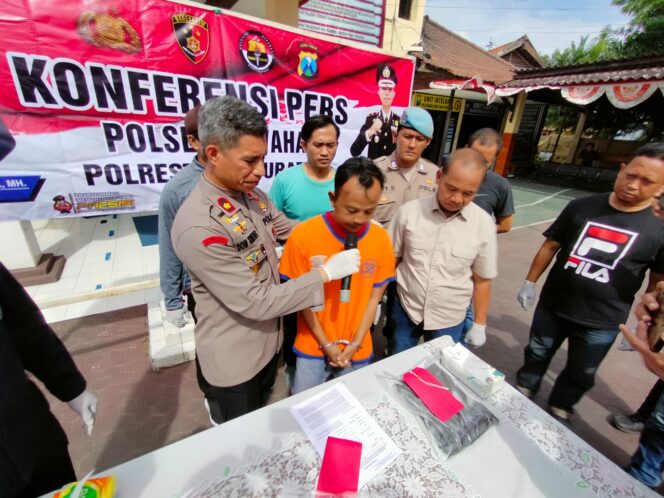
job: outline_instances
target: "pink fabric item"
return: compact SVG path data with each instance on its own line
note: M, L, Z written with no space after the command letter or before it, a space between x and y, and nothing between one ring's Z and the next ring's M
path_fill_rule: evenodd
M360 442L329 436L325 448L317 487L317 491L324 493L331 493L333 494L358 491L358 486L362 448L362 443Z
M457 399L456 399L448 389L441 385L439 381L427 370L421 367L417 367L404 374L403 380L422 401L429 410L441 421L445 422L462 410L465 406Z

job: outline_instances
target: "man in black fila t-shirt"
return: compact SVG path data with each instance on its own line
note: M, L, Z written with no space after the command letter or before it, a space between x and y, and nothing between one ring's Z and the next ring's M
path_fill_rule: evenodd
M612 192L572 200L544 234L546 239L532 261L527 277L517 297L525 310L535 302L535 283L556 256L555 262L544 284L531 326L529 342L525 350L525 362L517 374L517 388L530 398L537 392L551 359L564 340L568 340L567 364L556 380L549 398L550 412L556 417L568 420L573 416L573 407L594 384L596 370L608 352L618 332L618 325L626 320L635 294L642 284L646 270L650 270L648 290L652 290L657 282L664 279L664 222L654 216L650 208L651 199L664 185L664 143L651 143L639 148L630 162L622 165Z

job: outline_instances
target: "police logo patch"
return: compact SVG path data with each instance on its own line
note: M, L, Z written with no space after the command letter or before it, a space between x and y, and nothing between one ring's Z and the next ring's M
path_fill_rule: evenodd
M267 37L258 31L251 30L246 32L240 37L239 44L239 51L246 64L254 71L260 73L265 73L270 69L274 61L274 52L271 43Z
M308 43L301 43L300 46L299 61L297 71L300 76L307 79L313 79L317 77L319 72L317 48L316 46Z
M185 56L194 64L200 63L207 55L209 47L209 32L207 22L203 19L195 17L189 14L181 13L172 16L172 23L175 36L180 47Z
M370 259L365 261L361 264L360 271L361 274L364 278L368 278L374 275L377 267L377 263L375 259Z

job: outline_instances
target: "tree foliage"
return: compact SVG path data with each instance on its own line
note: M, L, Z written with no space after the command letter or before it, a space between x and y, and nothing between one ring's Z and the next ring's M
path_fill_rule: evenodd
M613 4L621 8L622 12L632 18L626 28L614 29L609 26L605 27L597 37L592 38L588 35L581 36L578 43L573 41L570 46L563 49L557 49L549 56L542 56L549 66L563 66L584 63L590 63L623 58L664 54L664 0L613 0Z
M556 49L550 56L544 55L543 57L549 66L566 66L576 64L597 62L607 60L615 59L621 57L623 53L622 41L611 28L605 27L597 38L591 39L589 35L581 36L578 43L573 41L570 46L562 50Z
M632 17L627 29L619 30L619 34L623 36L622 55L628 57L645 55L660 54L664 52L664 0L613 0L613 4L621 7L622 12Z
M642 57L654 55L664 55L664 0L613 0L613 4L621 8L622 12L631 17L627 27L620 29L605 27L597 37L584 36L564 49L556 49L551 56L542 56L549 66L565 66L586 63L592 63L629 57ZM604 97L587 107L588 114L585 127L585 133L599 137L612 138L619 134L625 134L636 131L642 131L646 140L664 140L664 100L658 92L647 101L633 108L624 110L614 108ZM547 125L562 130L574 126L577 112L574 108L568 107L551 106L547 118Z

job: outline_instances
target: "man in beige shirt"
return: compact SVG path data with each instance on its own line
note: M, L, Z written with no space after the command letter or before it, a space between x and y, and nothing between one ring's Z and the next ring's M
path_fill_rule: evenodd
M396 149L392 155L373 160L385 176L385 182L379 204L373 218L382 225L387 226L400 207L408 201L433 195L437 191L436 176L439 168L434 164L422 158L422 154L431 141L434 130L433 120L426 110L416 107L409 107L404 112L395 135Z
M271 202L265 193L256 188L265 171L264 160L267 150L265 120L258 111L245 102L230 96L210 100L202 106L199 117L199 136L208 164L199 182L177 213L171 233L174 250L187 269L192 281L192 289L197 305L196 348L203 376L210 385L204 399L214 425L261 407L269 394L275 378L278 355L282 342L280 316L323 303L323 283L358 272L360 257L357 249L339 252L331 256L324 265L280 286L276 249L277 241L287 239L293 225Z
M495 226L491 217L472 201L483 180L486 167L480 152L470 149L459 149L454 152L439 175L437 195L409 202L400 209L388 228L397 261L397 296L389 317L393 333L392 341L394 354L416 345L422 334L427 341L448 334L457 342L461 340L464 320L471 296L475 304L475 322L465 338L469 345L480 346L486 341L485 327L490 298L491 279L497 276L497 247Z

